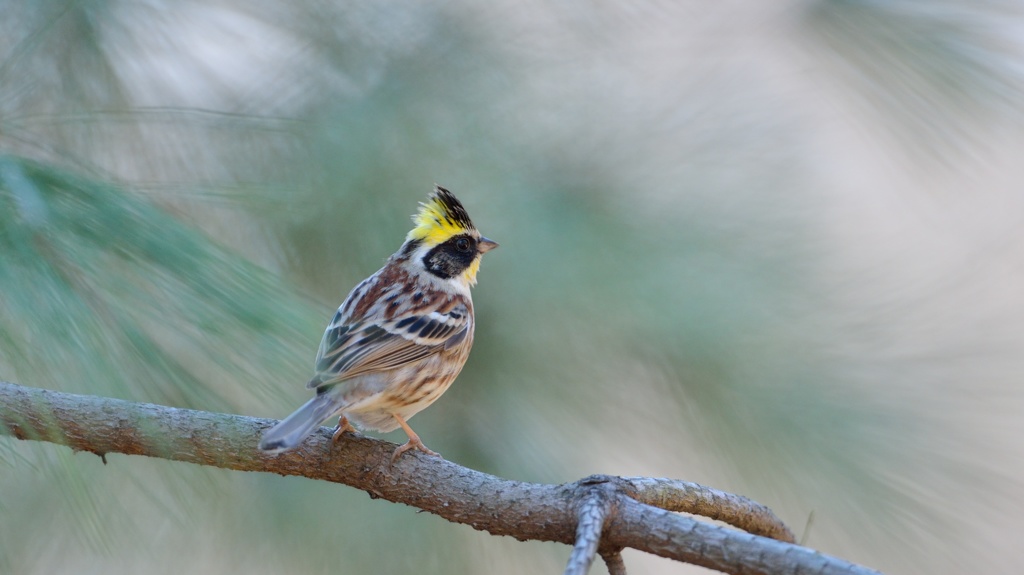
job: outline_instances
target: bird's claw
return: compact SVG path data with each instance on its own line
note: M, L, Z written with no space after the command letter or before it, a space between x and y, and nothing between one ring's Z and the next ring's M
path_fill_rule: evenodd
M357 434L356 430L347 419L345 416L341 416L332 436L332 444L339 442L343 434L346 433Z
M392 464L404 453L412 449L415 449L431 456L440 457L442 456L440 454L426 447L418 437L415 437L395 449L392 455L391 460Z

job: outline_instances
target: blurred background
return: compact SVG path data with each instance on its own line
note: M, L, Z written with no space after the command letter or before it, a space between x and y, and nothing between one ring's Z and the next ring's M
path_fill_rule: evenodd
M426 443L454 462L508 478L557 484L595 473L680 478L743 494L772 507L812 547L892 573L1008 572L1019 566L1024 506L1024 235L1021 6L999 0L845 0L591 3L487 2L58 1L0 0L0 346L0 379L37 387L265 417L283 418L302 402L322 329L343 297L400 245L417 205L437 182L459 194L480 229L503 245L484 261L475 295L479 323L474 353L453 389L413 422ZM116 455L100 459L46 444L0 440L0 573L561 573L569 548L490 536L341 486ZM627 551L631 573L689 573L703 570Z

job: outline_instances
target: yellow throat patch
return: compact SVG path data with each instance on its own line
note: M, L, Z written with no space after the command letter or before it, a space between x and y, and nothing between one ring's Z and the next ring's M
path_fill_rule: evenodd
M477 257L463 273L462 276L467 283L471 286L475 286L477 282L477 276L482 258Z

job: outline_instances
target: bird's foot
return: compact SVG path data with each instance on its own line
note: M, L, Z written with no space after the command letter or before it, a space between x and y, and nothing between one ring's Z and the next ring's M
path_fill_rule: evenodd
M344 415L339 417L338 423L332 436L332 443L337 443L341 438L344 433L358 434L356 430Z
M411 428L402 417L396 414L392 414L395 419L409 437L409 441L395 449L391 458L392 465L403 453L412 449L416 449L428 455L440 457L440 454L431 450L425 446L419 437Z
M441 457L441 455L425 446L422 441L415 435L405 443L395 449L391 458L391 462L393 463L404 453L412 449L415 449L432 456Z

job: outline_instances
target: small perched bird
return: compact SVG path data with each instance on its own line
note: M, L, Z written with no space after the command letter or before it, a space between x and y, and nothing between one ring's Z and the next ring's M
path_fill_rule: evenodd
M314 398L264 434L258 447L265 452L279 452L296 447L327 418L340 416L333 440L337 441L353 424L364 429L386 432L402 427L410 440L395 450L392 460L412 448L434 456L406 421L438 399L457 377L468 357L473 341L475 320L470 288L474 286L482 255L499 245L480 234L456 196L438 185L413 218L415 225L398 251L389 258L383 268L356 286L342 303L325 331L316 359L315 374L306 387L317 390Z

